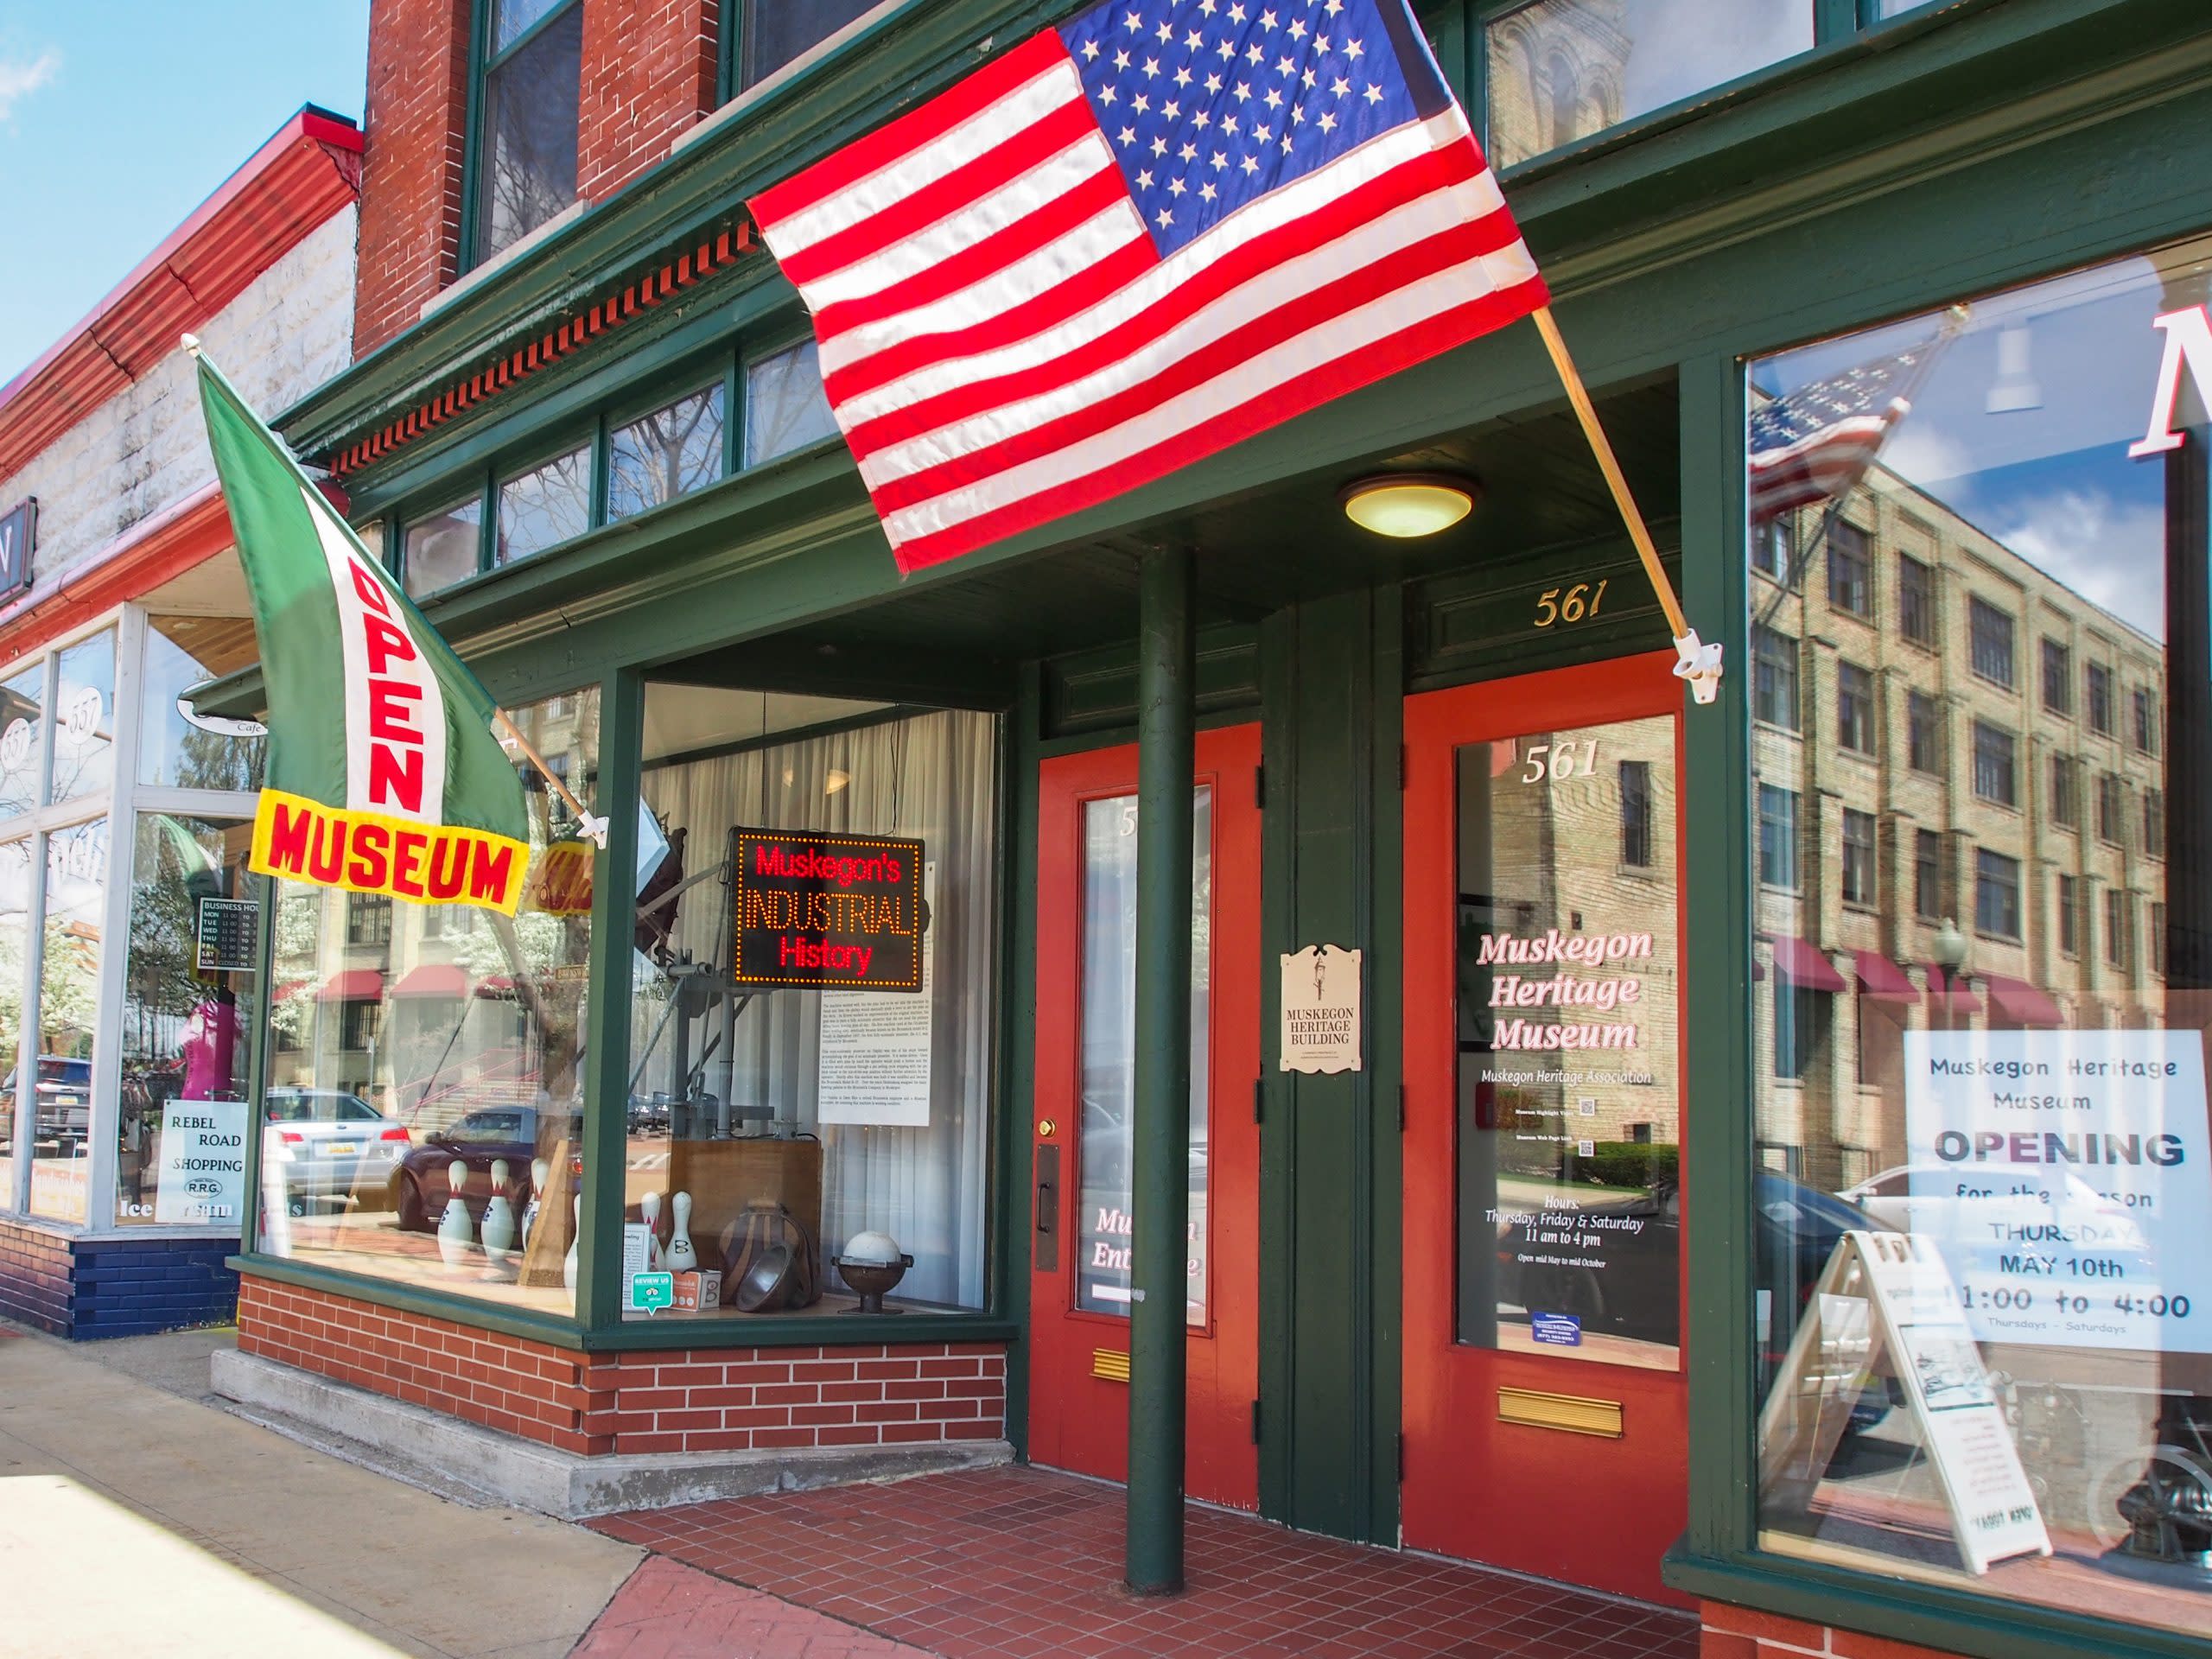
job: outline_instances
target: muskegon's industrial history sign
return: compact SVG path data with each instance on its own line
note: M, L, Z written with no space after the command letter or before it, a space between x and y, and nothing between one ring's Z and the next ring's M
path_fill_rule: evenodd
M918 841L741 829L734 834L734 980L741 984L917 992L923 988L922 919L923 843Z

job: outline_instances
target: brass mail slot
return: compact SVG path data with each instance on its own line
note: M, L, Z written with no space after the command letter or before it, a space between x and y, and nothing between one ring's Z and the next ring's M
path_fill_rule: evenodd
M1611 1439L1623 1437L1624 1409L1622 1402L1510 1388L1498 1389L1498 1417L1501 1421Z
M1130 1357L1128 1352L1106 1349L1094 1350L1092 1374L1096 1377L1126 1382L1130 1380Z

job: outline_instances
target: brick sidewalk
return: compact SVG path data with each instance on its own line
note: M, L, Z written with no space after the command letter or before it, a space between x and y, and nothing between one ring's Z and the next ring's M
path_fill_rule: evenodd
M1194 1507L1188 1513L1189 1590L1170 1599L1135 1599L1122 1589L1122 1495L1118 1488L1039 1470L1006 1468L608 1516L594 1526L696 1571L679 1580L657 1573L630 1608L626 1586L578 1653L634 1659L902 1658L922 1652L953 1659L1136 1659L1137 1655L1235 1656L1240 1659L1695 1659L1699 1634L1690 1617L1441 1560L1291 1532L1246 1516Z

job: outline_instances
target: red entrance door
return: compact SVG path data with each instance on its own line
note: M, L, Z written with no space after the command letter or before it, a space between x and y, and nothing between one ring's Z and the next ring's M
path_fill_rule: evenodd
M1538 674L1408 698L1405 880L1404 1427L1408 1444L1402 1518L1406 1544L1608 1591L1665 1601L1659 1561L1686 1523L1687 1473L1680 1198L1680 686L1660 656Z
M1030 1417L1031 1455L1036 1462L1115 1479L1126 1479L1128 1393L1137 750L1126 747L1053 759L1040 766ZM1250 1428L1256 1391L1258 1131L1251 1108L1259 1064L1260 816L1255 802L1260 731L1252 725L1198 735L1192 912L1193 976L1186 1490L1196 1498L1256 1509L1257 1469Z

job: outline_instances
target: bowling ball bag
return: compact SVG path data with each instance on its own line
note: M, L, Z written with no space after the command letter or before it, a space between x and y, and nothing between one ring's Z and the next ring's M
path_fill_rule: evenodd
M810 1228L785 1205L772 1200L754 1200L723 1230L721 1238L725 1300L746 1313L770 1313L810 1306L820 1300L823 1287L818 1241Z

